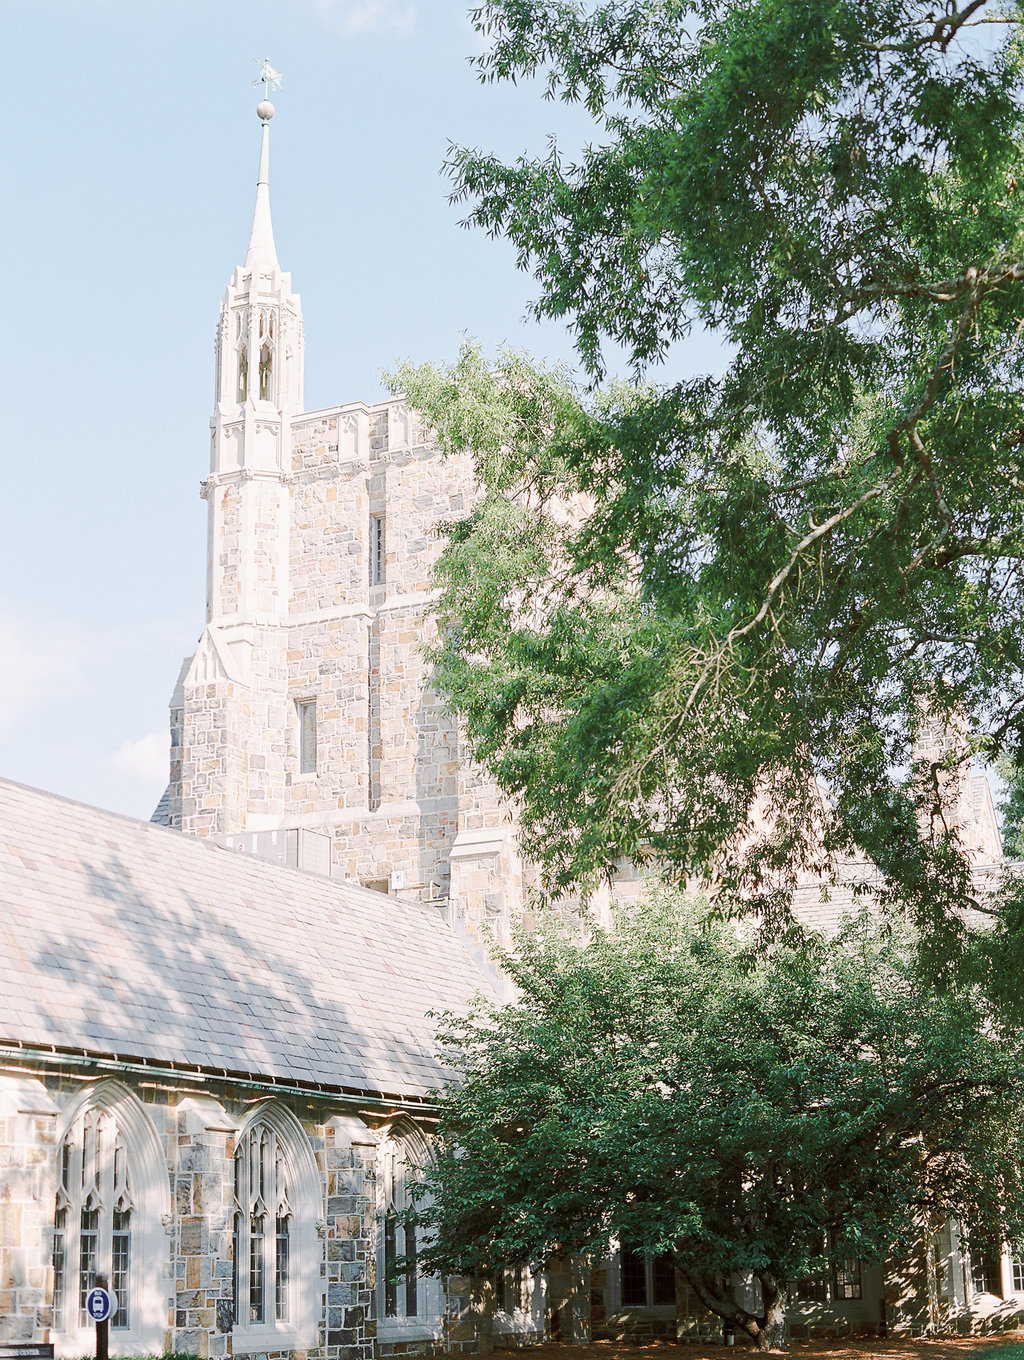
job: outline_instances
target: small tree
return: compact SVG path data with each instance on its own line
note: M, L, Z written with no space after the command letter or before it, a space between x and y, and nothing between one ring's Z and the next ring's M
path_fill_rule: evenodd
M729 927L698 928L689 907L665 901L622 915L615 935L599 931L581 948L552 925L519 940L517 951L501 958L520 991L517 1003L503 1007L481 1002L468 1018L446 1018L442 1041L462 1077L441 1094L440 1156L426 1172L432 1203L421 1211L434 1239L421 1258L429 1270L484 1276L507 1264L546 1261L561 1253L600 1254L616 1239L653 1253L668 1251L699 1301L767 1349L783 1342L785 1308L794 1281L824 1268L827 1239L843 1255L878 1261L914 1241L924 1215L948 1215L1016 1237L1024 1214L1021 1040L992 1028L971 992L924 992L891 946L883 952L865 928L842 944L817 940L799 951L780 944L755 965ZM764 1307L755 1313L736 1303L729 1281L737 1273L758 1280Z

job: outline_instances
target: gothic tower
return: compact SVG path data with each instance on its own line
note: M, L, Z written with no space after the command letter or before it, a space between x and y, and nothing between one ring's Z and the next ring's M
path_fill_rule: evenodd
M222 302L218 331L210 474L202 489L208 508L207 622L194 656L186 660L171 706L172 762L165 820L182 831L312 868L319 854L334 873L387 891L445 903L451 917L503 927L521 910L523 874L508 810L494 789L460 758L458 727L433 689L423 646L432 636L430 569L439 549L436 525L469 509L475 492L469 458L443 458L400 400L303 411L301 303L278 263L270 214L268 144L272 104L259 105L262 136L254 218L245 262L235 270Z

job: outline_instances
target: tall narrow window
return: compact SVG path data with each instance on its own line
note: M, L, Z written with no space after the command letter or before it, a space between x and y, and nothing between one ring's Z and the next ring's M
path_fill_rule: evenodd
M118 1310L111 1322L112 1329L127 1329L131 1310L130 1283L131 1227L132 1203L128 1180L126 1150L121 1139L117 1138L114 1145L113 1158L113 1200L110 1284L118 1300Z
M250 1217L249 1256L249 1322L254 1323L263 1323L265 1319L265 1290L264 1215L256 1213Z
M274 1150L274 1183L278 1190L275 1211L275 1318L279 1323L289 1320L290 1248L290 1236L289 1229L291 1212L288 1200L287 1173L283 1152L280 1143L275 1141Z
M85 1308L86 1297L99 1277L105 1277L119 1304L109 1324L121 1347L136 1353L150 1353L162 1337L165 1323L151 1301L161 1293L161 1275L166 1263L167 1241L159 1217L171 1207L166 1155L142 1105L122 1083L104 1080L83 1092L69 1113L59 1146L53 1246L54 1281L52 1331L60 1340L63 1353L82 1354L95 1327ZM141 1194L156 1212L140 1218L136 1205Z
M79 1295L80 1325L87 1326L89 1318L86 1309L86 1298L96 1283L98 1239L99 1235L100 1219L98 1208L90 1209L83 1207L81 1212L80 1229Z
M417 1234L415 1224L406 1223L404 1232L405 1244L405 1311L407 1317L415 1317L418 1313L418 1267Z
M237 388L237 399L239 403L243 403L247 400L248 382L248 365L246 344L242 342L238 347Z
M370 516L370 523L369 582L371 586L383 584L385 579L385 524L383 516Z
M111 1286L119 1304L118 1311L111 1323L112 1328L121 1329L126 1328L131 1306L130 1293L130 1211L115 1211L113 1219L112 1246L112 1270L110 1278Z
M241 1141L235 1153L234 1199L234 1293L242 1302L243 1316L235 1321L244 1330L251 1328L283 1330L303 1317L301 1300L303 1285L293 1255L296 1247L292 1193L292 1162L287 1139L279 1122L258 1122Z
M287 1321L289 1316L289 1217L279 1213L276 1218L275 1283L275 1316L278 1321Z
M425 1142L417 1131L410 1129L408 1135L400 1137L389 1136L382 1147L380 1255L378 1261L380 1325L386 1329L391 1322L400 1330L410 1323L433 1328L440 1313L440 1293L435 1282L422 1276L419 1269L420 1230L410 1216L416 1202L412 1191L417 1173L414 1158L425 1158L428 1154Z
M299 745L299 772L304 774L317 772L317 731L316 700L298 701L296 705L298 723Z
M621 1302L623 1307L643 1307L647 1305L647 1280L646 1259L643 1252L624 1246L620 1249L620 1286Z
M63 1316L66 1285L66 1242L67 1212L65 1208L59 1207L56 1212L53 1245L53 1267L54 1281L53 1304L54 1315Z
M259 395L261 400L273 401L273 357L271 345L265 343L260 349L259 374Z
M398 1255L397 1243L398 1215L393 1206L393 1194L385 1214L384 1227L384 1287L385 1305L384 1312L387 1317L397 1317L399 1310L398 1305L399 1297L397 1267Z

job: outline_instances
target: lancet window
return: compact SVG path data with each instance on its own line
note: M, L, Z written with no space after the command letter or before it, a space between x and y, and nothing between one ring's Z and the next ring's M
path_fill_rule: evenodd
M252 1326L292 1322L293 1304L292 1242L294 1218L290 1195L289 1157L276 1129L260 1122L248 1132L236 1152L234 1166L234 1321Z
M239 403L243 403L247 400L248 386L248 367L247 346L243 340L238 346L237 353L238 357L237 374L237 399Z
M400 1144L392 1142L387 1151L385 1167L384 1264L385 1316L413 1318L418 1314L417 1235L415 1225L403 1216L414 1207L408 1181L409 1169ZM399 1274L399 1260L403 1263Z
M261 347L259 365L259 395L261 400L273 401L273 352L269 343L264 343Z
M260 400L270 401L274 400L274 384L273 365L276 328L275 314L272 309L260 308L259 313L258 331L260 344L258 366L258 394Z
M133 1320L133 1233L135 1209L127 1146L113 1111L93 1106L84 1108L65 1136L60 1147L53 1254L54 1280L54 1331L75 1331L90 1324L85 1309L86 1298L100 1274L106 1277L119 1303L110 1325L113 1330L129 1330Z
M383 1325L405 1330L416 1328L433 1329L440 1315L440 1295L437 1281L420 1273L419 1260L423 1231L411 1217L417 1201L413 1191L419 1176L418 1168L429 1154L426 1142L417 1131L410 1129L405 1136L392 1134L384 1141L381 1151L381 1221L378 1277L380 1281L379 1316Z

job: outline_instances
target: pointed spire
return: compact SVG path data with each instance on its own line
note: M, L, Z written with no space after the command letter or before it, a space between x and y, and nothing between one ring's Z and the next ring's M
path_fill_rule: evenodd
M278 266L270 209L269 184L269 121L274 115L274 106L265 98L256 108L262 124L262 134L256 200L252 226L244 268L248 270L257 267L269 269Z

